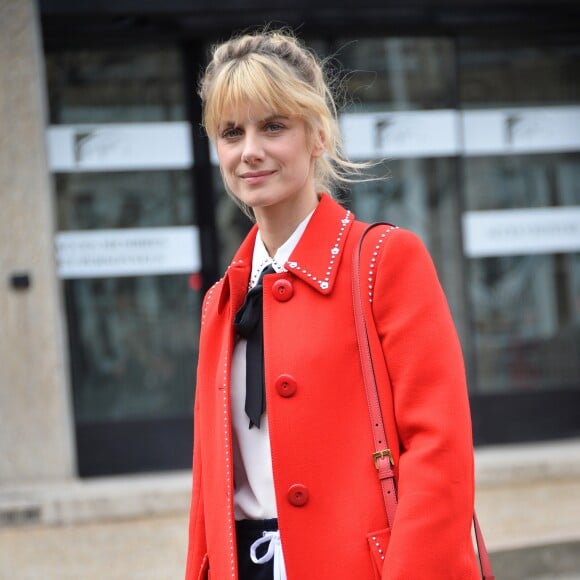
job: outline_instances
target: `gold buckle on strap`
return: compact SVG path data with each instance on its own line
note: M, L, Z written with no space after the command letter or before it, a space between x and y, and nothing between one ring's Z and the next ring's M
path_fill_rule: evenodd
M378 469L379 465L379 460L384 457L388 457L391 467L395 466L394 465L394 462L392 454L390 450L391 449L385 449L383 450L377 451L372 454L373 459L375 467Z

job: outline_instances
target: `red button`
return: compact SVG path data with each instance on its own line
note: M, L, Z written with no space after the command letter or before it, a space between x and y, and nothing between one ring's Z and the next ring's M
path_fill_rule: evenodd
M293 484L289 489L287 494L288 500L290 504L296 507L302 507L308 502L309 498L309 493L307 487L301 484Z
M272 292L274 296L278 301L283 302L288 301L292 297L293 293L293 285L289 280L285 279L280 279L275 282L272 286Z
M275 384L276 390L280 396L285 397L290 397L294 395L297 388L297 384L295 379L291 375L283 374L277 378Z

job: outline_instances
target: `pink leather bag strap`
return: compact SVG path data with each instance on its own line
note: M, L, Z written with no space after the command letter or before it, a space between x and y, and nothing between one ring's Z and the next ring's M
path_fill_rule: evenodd
M382 489L389 527L393 527L397 505L395 477L393 469L393 457L389 448L383 420L378 392L371 354L361 291L361 275L360 260L362 245L365 235L374 225L370 225L364 232L354 252L352 266L352 286L355 326L365 389L374 442L375 451L372 455Z
M361 273L360 261L363 242L367 233L374 227L392 225L385 222L378 222L368 226L364 231L354 251L352 263L352 285L353 303L357 340L372 430L375 450L372 455L382 490L389 528L393 528L397 505L396 484L393 469L393 458L389 448L381 410L378 388L374 371L362 296ZM483 580L495 580L488 553L480 526L477 517L474 511L473 522L478 552L479 563Z

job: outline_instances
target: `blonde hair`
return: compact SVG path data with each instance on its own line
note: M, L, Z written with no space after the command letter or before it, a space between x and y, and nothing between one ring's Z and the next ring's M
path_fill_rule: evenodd
M337 108L325 77L323 63L289 31L262 30L257 32L235 37L213 48L211 60L199 84L199 92L203 105L203 124L210 139L215 142L224 111L235 110L249 103L255 104L282 115L301 118L305 123L310 138L317 134L321 134L325 148L325 154L315 160L315 184L318 191L331 191L332 185L351 181L367 164L350 162L344 154L337 116ZM253 217L252 210L233 197L249 217Z

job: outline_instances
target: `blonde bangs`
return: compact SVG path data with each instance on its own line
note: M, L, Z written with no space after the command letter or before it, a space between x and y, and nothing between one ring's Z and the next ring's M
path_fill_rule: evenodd
M261 107L275 114L303 118L308 122L308 117L312 117L313 109L320 109L320 105L325 106L324 102L315 104L311 101L321 99L316 95L312 95L312 89L284 68L258 54L252 54L246 58L229 63L220 70L207 97L204 112L204 125L210 139L215 140L220 124L225 120L224 116L232 112L240 112L249 105Z

